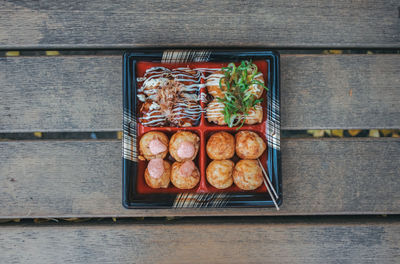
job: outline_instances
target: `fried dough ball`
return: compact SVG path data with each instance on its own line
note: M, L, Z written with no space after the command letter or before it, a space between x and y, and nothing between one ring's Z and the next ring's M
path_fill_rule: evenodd
M199 150L199 144L200 140L198 135L192 132L186 131L177 131L171 138L169 144L169 150L171 155L176 161L181 162L188 160L194 160Z
M260 99L262 95L264 90L265 90L263 86L259 84L253 84L249 86L249 89L253 95L255 95L258 100L259 97ZM262 73L258 73L254 78L256 80L264 84L264 80L263 75Z
M148 185L152 188L167 188L170 182L171 167L169 163L170 162L165 161L160 158L156 158L149 161L148 165L145 171L145 180L147 184Z
M211 135L211 136L208 140L206 147L206 149L208 156L212 159L216 160L220 160L229 159L233 157L235 153L235 141L234 136L229 133L225 132L218 132Z
M220 71L218 71L208 76L206 84L207 89L208 93L216 98L219 97L219 98L223 98L227 89L226 85L225 84L225 78L223 78L225 75ZM222 90L221 88L219 84L220 84L220 80L221 82Z
M188 98L182 98L182 100L175 103L172 109L172 112L169 118L171 125L181 127L188 127L196 125L200 119L201 115L201 107L198 103L198 102L193 100L193 101L188 100Z
M233 184L232 171L233 173L234 164L235 163L230 160L213 160L208 166L206 170L206 174L207 180L211 185L218 189L225 189L229 187Z
M254 106L255 107L249 110L249 114L250 115L246 116L245 123L247 125L251 125L261 123L263 118L263 110L261 104L261 103L258 104Z
M156 126L165 126L167 120L165 115L162 111L159 104L158 105L155 101L148 99L141 105L140 111L139 122L145 126L153 127Z
M260 157L266 149L266 145L263 139L254 132L248 131L240 131L235 135L236 143L236 153L240 158L245 159L256 159Z
M140 155L143 155L145 159L149 160L157 158L165 158L168 152L168 147L169 141L167 135L166 136L163 132L155 131L150 131L152 132L148 132L141 137L139 144L139 149Z
M261 186L263 182L263 178L262 171L258 164L257 160L240 160L236 165L233 171L233 180L236 185L241 189L246 190L254 190Z
M174 186L180 189L191 189L193 188L199 183L200 179L200 173L193 161L189 160L188 160L184 162L174 162L172 166L171 173L171 181Z
M218 125L226 125L224 118L223 109L224 111L224 104L220 102L219 103L217 99L213 99L207 106L206 113L206 117L208 121L208 122L217 124Z

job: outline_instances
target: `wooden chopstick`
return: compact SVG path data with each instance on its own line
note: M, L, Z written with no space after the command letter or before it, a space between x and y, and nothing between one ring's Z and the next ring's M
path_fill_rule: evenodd
M280 210L279 206L278 206L276 201L274 197L275 194L277 200L279 196L277 196L276 192L273 187L269 179L268 180L268 176L261 163L259 159L257 159L260 166L263 172L263 181L266 187L269 194L272 199L275 206L278 211ZM271 192L271 188L273 191L274 195ZM266 180L267 178L267 182Z

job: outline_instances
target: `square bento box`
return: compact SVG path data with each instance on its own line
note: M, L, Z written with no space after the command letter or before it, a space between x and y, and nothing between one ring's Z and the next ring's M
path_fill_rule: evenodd
M259 135L265 141L266 149L259 159L278 195L277 203L282 204L281 154L280 153L280 76L279 53L273 51L257 50L207 50L194 49L190 50L154 50L126 52L123 57L123 166L122 175L123 185L122 196L123 206L128 209L141 208L167 208L256 207L270 207L275 206L264 184L253 190L243 190L234 184L224 189L218 189L214 187L207 181L206 170L211 161L206 150L206 144L213 133L223 131L234 135L240 131L250 131ZM259 72L261 72L268 90L262 92L262 121L257 124L230 127L226 125L219 125L209 122L206 116L206 111L210 96L207 92L206 85L207 77L217 70L232 63L238 65L243 61L250 61L256 65ZM149 126L140 121L139 113L142 102L138 97L138 92L143 84L143 76L152 69L164 69L168 71L182 68L193 69L199 77L193 93L198 100L199 116L193 123L186 127L170 126ZM190 189L180 189L170 183L164 188L152 188L146 183L145 172L148 162L139 152L139 142L142 136L151 131L163 132L170 139L173 134L179 131L189 131L198 136L199 142L198 152L193 161L198 169L200 177L196 186ZM169 152L166 160L172 163L174 159ZM231 160L236 163L240 158L236 155Z

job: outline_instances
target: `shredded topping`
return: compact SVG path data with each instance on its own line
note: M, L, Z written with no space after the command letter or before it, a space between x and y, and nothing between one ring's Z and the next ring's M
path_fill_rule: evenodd
M138 91L138 99L142 103L139 114L139 120L143 125L150 126L163 126L167 125L174 126L191 126L196 124L199 120L202 109L198 102L199 100L200 89L203 85L200 82L202 75L201 71L192 70L188 68L181 68L170 70L163 67L154 67L147 70L143 78L137 78L137 82L141 83L141 87Z

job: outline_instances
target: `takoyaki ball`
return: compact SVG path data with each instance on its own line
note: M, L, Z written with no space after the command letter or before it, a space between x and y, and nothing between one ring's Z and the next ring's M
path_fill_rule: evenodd
M249 90L250 90L252 94L256 96L256 98L260 98L262 95L264 90L265 90L263 86L259 84L253 84L249 86ZM256 80L264 84L264 80L263 75L262 73L258 73L254 78Z
M227 89L227 88L225 84L225 75L220 71L218 71L208 76L206 84L207 89L208 93L216 98L223 98ZM220 81L221 83L221 88L220 85Z
M260 103L256 105L251 109L250 108L249 113L245 120L245 124L250 125L261 123L263 118L263 110L261 104L262 103Z
M212 186L218 189L225 189L231 186L233 183L232 173L235 165L231 160L213 160L208 166L206 170L206 174L207 180Z
M174 162L172 166L171 173L171 181L174 186L180 189L191 189L193 188L199 183L200 179L200 173L193 161L189 160L188 160L184 162Z
M163 132L155 131L150 131L152 132L148 132L141 137L139 144L139 149L140 155L144 156L145 159L149 160L157 158L161 158L161 159L165 158L168 152L168 147L169 141L167 135L166 136Z
M220 160L229 159L233 157L235 153L235 141L234 136L229 133L225 132L218 132L211 135L211 136L208 140L206 147L206 149L208 156L212 159L216 160Z
M178 82L184 84L185 86L189 86L195 84L200 83L201 74L199 71L188 68L177 68L172 71L172 76L176 82ZM197 90L186 90L186 92L194 92Z
M261 186L263 182L263 178L262 171L258 164L257 160L240 160L234 168L233 173L233 180L236 185L241 189L246 190L254 190Z
M223 115L224 108L224 104L220 102L219 103L217 99L213 99L207 106L206 113L206 117L208 121L208 122L217 124L218 125L226 125L226 123L224 119L224 113Z
M200 140L197 134L187 131L179 131L172 135L169 144L169 151L171 155L176 161L181 162L188 160L194 160L199 150L199 142Z
M236 133L235 137L236 143L236 153L240 158L245 159L256 159L260 157L266 149L266 145L263 139L254 132L248 131L241 131L237 133Z
M149 161L148 165L145 171L145 180L147 184L148 185L152 188L167 188L170 182L171 168L170 163L160 158L156 158Z
M151 100L146 100L142 105L139 112L139 122L145 126L149 126L153 127L156 126L160 127L161 126L165 126L167 120L165 115L161 110L161 109L160 105L155 102Z
M155 96L158 92L158 90L170 84L171 80L161 77L159 78L149 78L145 80L140 90L141 93L142 91L145 95L150 96Z
M188 127L197 125L198 121L200 120L201 110L201 106L195 101L183 101L183 100L175 103L172 109L172 112L169 118L171 125L181 127Z

